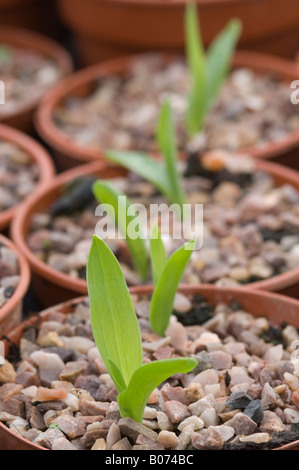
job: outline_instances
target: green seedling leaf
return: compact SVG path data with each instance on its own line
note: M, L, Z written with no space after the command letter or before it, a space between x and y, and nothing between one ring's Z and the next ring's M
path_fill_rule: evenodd
M189 103L187 113L187 127L188 131L191 136L198 132L202 125L204 117L205 101L206 103L205 89L207 80L206 61L205 53L201 37L200 26L197 17L197 6L193 2L186 5L185 22L186 50L188 64L192 79L192 86L189 98Z
M173 375L179 373L187 373L194 369L198 363L195 359L187 358L178 358L154 362L143 365L138 369L135 372L132 377L127 389L119 395L118 400L122 417L126 417L128 416L141 424L145 407L152 392L164 381Z
M168 180L165 169L165 163L154 159L146 153L129 151L108 151L105 155L108 160L122 166L128 170L137 174L154 185L160 192L168 196L170 193L170 189L168 186Z
M164 157L164 161L160 161L156 160L148 154L140 152L132 152L112 151L106 152L106 158L114 163L116 163L137 174L154 185L168 200L172 204L179 204L181 216L183 212L183 205L186 199L180 175L178 169L178 155L176 146L175 131L172 110L169 102L167 100L162 107L158 122L157 131L157 142L160 150Z
M87 277L91 316L91 323L95 341L101 356L109 373L117 387L119 392L123 391L124 385L128 385L134 372L142 365L142 347L139 326L132 301L120 266L115 256L103 241L94 235L87 268Z
M113 372L114 382L118 391L121 392L126 389L126 384L122 375L122 374L117 366L114 362L109 359L107 359L108 362Z
M175 135L175 129L172 110L171 106L168 100L166 100L163 105L159 117L157 131L157 140L160 150L163 155L165 160L167 176L169 181L169 186L171 189L171 202L177 202L182 210L186 199L182 186L181 179L178 169L178 157L176 140Z
M110 182L98 181L93 184L93 192L98 202L104 205L107 211L108 216L112 217L121 233L126 237L126 242L132 258L133 263L143 282L146 281L148 274L148 255L144 238L143 239L141 225L137 216L129 215L128 210L132 203L125 195L117 190ZM130 237L129 228L130 224L134 222L134 238Z
M242 28L242 23L236 19L232 19L226 26L222 32L218 35L209 48L207 55L207 78L208 76L207 84L207 109L209 109L216 99L223 84L226 79L229 72L232 60Z
M61 429L57 423L53 423L48 427L51 429L55 429L61 431Z
M154 284L156 286L167 263L167 256L166 252L161 236L160 232L157 225L155 225L152 230L150 242L151 262L152 268L152 272Z
M187 128L190 138L202 129L207 114L217 98L223 83L226 79L229 71L231 62L241 31L241 22L238 20L231 20L220 34L216 38L211 45L207 53L205 53L197 15L197 7L195 3L190 3L186 6L185 23L185 30L187 57L190 73L192 80L192 86L190 94L186 119Z
M173 254L168 261L162 273L156 286L152 297L150 309L150 321L152 329L161 336L164 336L169 324L170 317L173 311L173 305L178 287L191 256L195 248L195 241L193 240L187 243Z
M0 63L6 62L6 61L11 59L12 57L12 49L8 46L0 46Z

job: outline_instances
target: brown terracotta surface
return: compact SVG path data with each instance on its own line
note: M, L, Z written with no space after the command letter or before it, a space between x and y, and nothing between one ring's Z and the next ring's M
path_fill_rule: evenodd
M44 262L39 259L28 247L26 240L30 225L30 221L33 214L47 209L62 193L63 188L66 183L79 177L90 175L94 175L103 179L111 178L119 176L125 173L117 167L105 166L101 161L83 166L75 168L56 177L44 188L36 194L24 207L14 220L11 231L13 240L29 262L33 272L33 282L35 286L35 291L41 301L43 306L53 305L53 301L63 301L82 294L87 294L87 284L85 280L73 279L66 274L56 271ZM248 285L247 289L257 288L281 293L299 298L299 268L296 268L266 280L253 283ZM256 159L257 168L271 174L277 185L288 183L299 189L299 178L297 172L279 165Z
M51 39L47 37L25 29L8 26L1 26L0 31L0 43L5 43L14 47L28 49L30 49L44 56L52 59L57 63L63 77L71 73L73 69L73 65L71 57L67 51L57 43ZM6 116L0 121L3 123L23 131L31 133L33 130L33 115L38 103L37 99L28 105L22 106L21 105L18 111Z
M62 20L75 34L79 57L81 61L85 65L131 53L152 50L182 51L184 47L184 15L186 0L102 0L98 1L90 0L59 0L59 9ZM299 45L299 34L298 27L299 13L297 0L215 0L197 0L204 42L206 46L233 16L239 18L243 21L243 32L240 42L240 47L293 58Z
M0 139L13 143L24 150L33 157L33 159L39 167L39 175L40 173L39 181L35 189L38 190L51 180L55 173L55 169L54 164L50 156L42 146L31 138L24 134L10 127L0 124ZM0 213L0 231L7 229L14 216L19 209L22 203L20 204Z
M254 290L249 291L243 288L235 289L220 289L213 286L181 286L179 290L186 295L191 295L200 294L205 300L214 305L235 301L241 304L243 308L255 316L265 316L274 324L278 325L284 322L299 328L299 301L272 293L262 292ZM0 450L46 450L12 433L7 427L0 423ZM33 317L17 327L9 333L8 339L17 345L26 326L35 324L39 321L37 317ZM75 305L82 302L83 298L79 298L54 307L55 310L66 314L70 313ZM151 294L153 290L152 286L130 288L131 295L147 295ZM299 450L299 441L286 445L274 450ZM41 313L42 317L42 321L46 321L50 311L53 311L53 307ZM9 350L9 341L5 341L6 355Z
M11 298L0 310L0 338L7 333L20 324L22 317L22 307L23 299L28 289L30 282L30 269L28 264L24 256L20 254L14 244L4 236L0 234L0 243L1 243L14 251L18 253L19 268L20 274L20 281L14 294Z
M41 136L55 151L58 165L60 169L65 170L76 165L104 158L104 149L101 151L80 147L59 129L52 119L54 109L58 107L68 95L84 97L91 93L95 82L97 78L118 74L124 74L138 57L142 60L142 56L135 55L113 60L93 66L72 75L59 83L46 93L39 107L35 121L38 132ZM299 76L299 65L287 60L266 55L242 51L236 53L234 61L234 67L249 67L257 73L262 75L272 73L276 74L289 85L293 80L297 80ZM299 160L298 156L299 146L299 130L290 133L288 137L277 142L271 142L262 148L252 147L242 150L250 155L260 158L271 160L299 170ZM165 56L165 60L171 60L171 56Z
M61 28L55 9L55 0L0 0L0 20L2 25L6 24L7 25L20 27L43 33L54 37L60 34Z

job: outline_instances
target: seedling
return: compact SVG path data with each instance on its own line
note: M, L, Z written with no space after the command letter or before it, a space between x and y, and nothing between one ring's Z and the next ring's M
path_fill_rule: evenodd
M132 258L133 264L142 281L146 281L148 274L148 254L139 219L136 215L130 215L129 208L133 204L127 196L116 189L111 183L104 181L96 181L93 185L93 193L98 202L103 205L108 215L113 221L115 225L120 231L125 238L130 253ZM130 235L130 224L134 223L134 239Z
M204 124L207 115L218 96L222 86L226 79L230 69L231 60L241 33L242 25L240 21L236 19L232 19L214 40L207 51L205 52L203 43L200 32L200 25L198 21L196 4L190 3L186 6L185 23L186 48L190 74L192 79L192 88L189 97L186 122L189 137L193 137L196 133L200 132Z
M175 297L178 287L191 256L195 248L195 241L193 240L188 242L174 253L168 260L160 233L158 227L154 226L151 236L151 258L153 275L155 287L150 306L150 321L152 330L164 337L169 324L170 317L172 313Z
M11 59L12 57L12 49L10 47L6 46L0 46L0 63L3 63Z
M146 180L152 183L168 200L172 204L178 204L181 214L183 214L183 206L186 200L186 196L183 187L183 183L178 168L178 156L172 110L169 101L165 101L162 107L158 122L157 131L157 143L160 151L164 158L160 161L156 160L146 153L130 151L110 151L106 153L107 159L124 167L130 171L136 173Z
M143 418L145 407L152 392L164 381L176 373L188 373L196 367L197 361L191 358L179 358L142 364L142 344L140 330L132 301L122 272L118 262L114 255L105 243L94 235L88 263L87 278L90 303L92 329L96 344L106 367L119 393L118 400L121 417L129 417L141 423Z
M186 117L186 126L189 138L201 131L208 113L216 100L229 72L231 62L241 30L241 22L235 19L231 20L220 34L213 41L207 52L205 52L200 32L200 27L197 17L196 4L191 3L186 6L185 24L187 57L192 83L191 91L189 96ZM146 153L130 151L108 151L106 155L107 159L124 167L130 171L134 172L153 184L172 204L178 204L183 215L183 206L186 200L182 179L178 170L178 156L173 115L170 103L167 99L162 107L157 126L156 139L159 149L163 157L163 161L158 161Z

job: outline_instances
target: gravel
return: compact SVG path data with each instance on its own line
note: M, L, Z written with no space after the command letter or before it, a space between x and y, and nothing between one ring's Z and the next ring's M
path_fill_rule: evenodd
M4 118L11 113L18 112L19 109L32 104L40 98L50 86L57 82L60 77L60 71L58 66L53 60L41 55L38 52L21 48L19 49L2 43L0 46L0 53L1 57L0 64L0 78L3 82L5 87L5 106L1 106L0 111L0 118Z
M298 439L299 408L298 391L299 368L291 362L291 341L296 329L290 337L283 333L289 326L272 325L264 318L256 318L239 305L236 315L235 304L210 306L211 318L200 327L184 326L187 342L177 345L170 343L173 350L170 357L193 356L201 360L201 356L196 354L198 341L204 336L205 354L211 357L210 365L206 362L207 369L199 373L195 370L186 375L179 374L164 382L151 396L145 410L143 423L137 423L129 418L121 418L118 409L116 389L104 367L97 368L98 355L93 345L84 353L72 343L67 357L63 352L69 345L59 349L64 360L56 353L50 353L35 340L48 333L51 325L63 343L65 337L59 333L69 327L70 339L77 336L78 316L85 318L79 321L83 331L87 330L90 323L87 313L89 309L87 300L74 307L70 314L63 316L53 307L39 330L34 327L24 332L24 337L30 337L25 348L20 350L20 359L8 361L0 369L0 421L10 428L13 432L49 449L58 450L122 450L131 449L135 450L236 449L266 449L280 446ZM276 340L265 342L262 331L256 327L263 324L266 329L274 328L281 333L281 338L290 338L281 342L283 357L275 355L277 361L267 361L264 356L277 348ZM216 351L222 351L231 358L223 363L223 368L212 369L212 361ZM45 366L51 373L58 370L58 377L46 386L40 384ZM217 333L217 322L214 330L210 325L220 311L224 313L221 334ZM134 299L136 311L142 311L141 321L149 322L141 308L147 298ZM239 364L240 351L245 351L252 358L249 366ZM144 358L148 361L155 360L153 349L149 350L144 341ZM188 297L191 308L200 307L204 300ZM36 348L28 359L29 341ZM148 333L146 337L147 345L157 337ZM178 323L177 318L173 316L170 323ZM236 392L236 382L243 389Z
M299 192L290 185L276 186L270 175L256 169L254 161L246 156L234 157L227 153L218 152L206 155L205 159L193 169L192 176L183 178L189 203L203 203L203 247L193 253L183 280L186 284L209 283L233 287L258 281L264 281L299 266L299 214L298 210ZM31 229L27 237L28 246L36 256L54 269L76 279L86 279L86 268L92 236L100 219L95 216L96 203L90 189L93 179L78 179L68 187L64 195L45 213L33 215L31 222ZM151 204L165 203L165 199L156 192L150 197L143 195L141 181L137 176L130 173L126 179L117 179L112 182L130 197L133 203L144 203L147 210ZM133 267L123 241L116 239L108 233L105 238L110 247L119 259L127 282L130 286L141 284L141 280ZM186 240L178 240L169 236L169 223L160 227L169 256ZM189 304L178 296L175 305L183 323L191 317L184 315ZM192 313L199 324L209 319L209 309L203 308ZM227 203L231 193L231 184L238 189L238 196L228 207ZM216 156L219 169L214 172ZM83 206L78 207L77 201L85 201ZM221 189L221 200L217 195ZM150 217L144 224L150 224ZM82 187L86 198L82 197ZM141 307L146 312L146 305ZM165 208L165 216L169 209Z
M190 77L184 61L174 60L166 64L159 57L152 57L134 62L134 66L129 70L124 79L117 76L101 79L95 83L93 92L88 96L82 98L77 96L66 96L62 104L54 112L53 121L63 133L80 147L93 149L154 150L156 146L155 141L156 124L161 104L167 96L174 110L179 145L181 149L185 149L188 140L185 128L185 116L190 87ZM284 139L286 135L299 127L299 116L297 108L291 104L289 85L281 82L278 78L270 74L263 76L257 75L251 69L241 68L231 73L218 99L206 121L203 132L199 134L189 143L190 148L202 151L218 148L233 150L253 146L262 146L269 142Z

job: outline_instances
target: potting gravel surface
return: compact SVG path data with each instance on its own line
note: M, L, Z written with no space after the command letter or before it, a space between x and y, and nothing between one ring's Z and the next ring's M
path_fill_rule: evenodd
M13 207L23 200L27 196L32 193L39 179L39 168L32 156L14 144L0 139L0 211L4 211Z
M18 258L15 252L9 248L0 243L0 313L1 309L13 295L19 283L20 279L19 265Z
M31 104L39 99L48 88L61 78L61 74L58 66L52 59L45 57L38 53L32 50L20 49L4 44L0 44L0 80L4 83L5 91L5 106L0 106L0 118L4 118L9 114L19 111L19 109Z
M178 293L175 303L175 309L165 339L151 332L148 319L150 299L133 297L142 335L144 362L189 355L197 359L198 365L191 373L174 375L151 394L145 411L143 423L139 424L129 418L121 419L117 402L117 392L94 343L91 327L88 300L73 307L72 313L66 315L54 307L40 323L39 319L24 331L19 348L13 347L6 363L0 369L0 420L15 433L45 448L56 450L107 450L264 449L275 448L299 439L299 367L291 361L292 343L299 339L298 329L289 325L271 325L265 317L256 318L244 311L239 303L220 304L215 308L199 296L190 298Z
M267 279L299 266L299 191L288 184L277 188L271 176L256 169L254 161L246 156L234 157L227 153L211 152L200 165L198 160L190 159L185 174L191 172L191 176L183 180L190 204L203 204L204 219L203 230L203 247L194 253L185 274L184 282L189 284L206 283L214 283L219 286L236 286ZM27 238L28 245L35 254L53 268L74 278L86 279L86 267L93 233L100 218L95 216L96 204L90 188L95 178L89 177L72 183L61 198L47 212L35 214L32 218L30 231ZM129 196L133 203L144 204L148 209L151 204L158 204L166 202L153 186L130 173L127 178L112 180L118 188ZM126 258L122 258L125 240L114 240L108 235L107 242L120 260L128 285L137 285L142 282ZM160 228L169 255L184 242L166 235L169 228L168 223ZM211 170L215 162L220 166L217 171Z
M162 103L168 97L174 110L179 148L185 149L188 141L185 127L185 116L190 88L190 77L186 65L181 60L175 60L166 65L161 58L152 56L146 59L137 60L125 77L115 76L99 79L88 97L66 96L63 104L55 109L53 119L60 131L70 138L71 142L83 147L99 150L107 149L136 150L156 150L155 140L158 117ZM275 75L261 76L246 68L241 68L231 73L205 124L204 130L194 138L191 146L200 151L218 148L233 150L255 146L263 146L270 142L284 139L288 133L299 129L299 108L291 103L289 84L283 83Z

